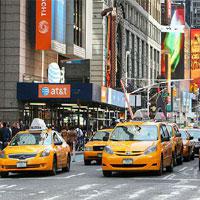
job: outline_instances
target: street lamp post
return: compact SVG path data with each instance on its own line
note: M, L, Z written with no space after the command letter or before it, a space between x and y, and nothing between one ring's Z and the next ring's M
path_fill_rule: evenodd
M126 94L127 94L128 80L128 56L130 55L130 51L126 51L126 60L125 65L126 63L125 76L125 89L126 87L125 91L126 89ZM127 120L127 103L125 103L125 120Z

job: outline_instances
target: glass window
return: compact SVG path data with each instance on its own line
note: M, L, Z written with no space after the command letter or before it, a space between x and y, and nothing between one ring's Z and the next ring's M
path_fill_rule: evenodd
M102 141L103 139L103 137L109 137L109 132L103 131L97 131L94 136L93 136L91 140L94 141Z
M43 133L28 133L26 134L17 134L12 140L10 144L10 146L16 146L33 145L50 145L51 143L51 134Z
M117 126L114 130L111 136L110 140L115 141L154 141L158 140L158 134L157 127L153 125L142 125L140 126L136 125L132 125L128 126Z

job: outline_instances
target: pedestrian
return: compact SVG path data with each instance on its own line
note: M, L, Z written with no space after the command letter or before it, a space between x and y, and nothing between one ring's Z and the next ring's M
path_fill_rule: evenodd
M2 142L2 149L3 149L7 146L9 141L10 141L12 136L10 131L8 127L7 128L7 123L5 122L3 122L3 128L0 129L0 133Z
M14 122L12 126L12 137L13 137L20 131L20 127L18 122Z

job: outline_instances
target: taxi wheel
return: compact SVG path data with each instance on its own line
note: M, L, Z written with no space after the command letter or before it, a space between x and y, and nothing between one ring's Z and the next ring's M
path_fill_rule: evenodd
M84 160L84 164L86 165L90 165L91 163L91 161L89 160Z
M111 177L112 175L112 171L107 171L103 170L103 173L104 177Z
M171 160L171 163L170 166L167 166L166 169L167 172L173 172L173 159ZM173 157L172 157L173 158Z
M160 164L160 169L155 173L159 176L161 176L163 173L163 159L161 159Z
M64 168L63 169L64 172L69 172L70 171L70 167L71 159L70 155L68 155L67 160L66 167Z
M177 160L177 164L180 165L182 165L183 161L183 156L181 154L180 156Z
M173 165L176 166L177 164L177 157L176 150L173 154Z
M52 176L56 175L57 171L57 161L54 155L52 170L51 171L51 175L54 175Z
M190 158L192 160L194 160L194 156L195 158L194 153L193 151L192 154Z
M9 176L9 172L1 172L0 174L1 178L7 178Z

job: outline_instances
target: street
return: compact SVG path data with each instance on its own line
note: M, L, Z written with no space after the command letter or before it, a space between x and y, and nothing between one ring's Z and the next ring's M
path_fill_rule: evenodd
M76 162L72 162L71 167L71 171L68 173L59 172L56 176L50 176L42 174L33 174L29 175L17 174L13 174L8 178L4 179L0 179L0 199L5 200L24 200L28 199L33 200L52 200L56 199L87 200L99 199L97 200L108 199L114 199L118 200L131 199L146 200L144 199L153 200L177 199L186 200L196 200L200 199L200 174L198 170L198 160L197 158L193 161L182 163L184 165L176 166L173 173L164 172L163 176L159 177L150 173L146 174L144 173L140 174L136 173L120 174L114 174L114 176L110 178L103 177L100 166L94 164L90 166L84 166L82 157L81 155L77 157Z

